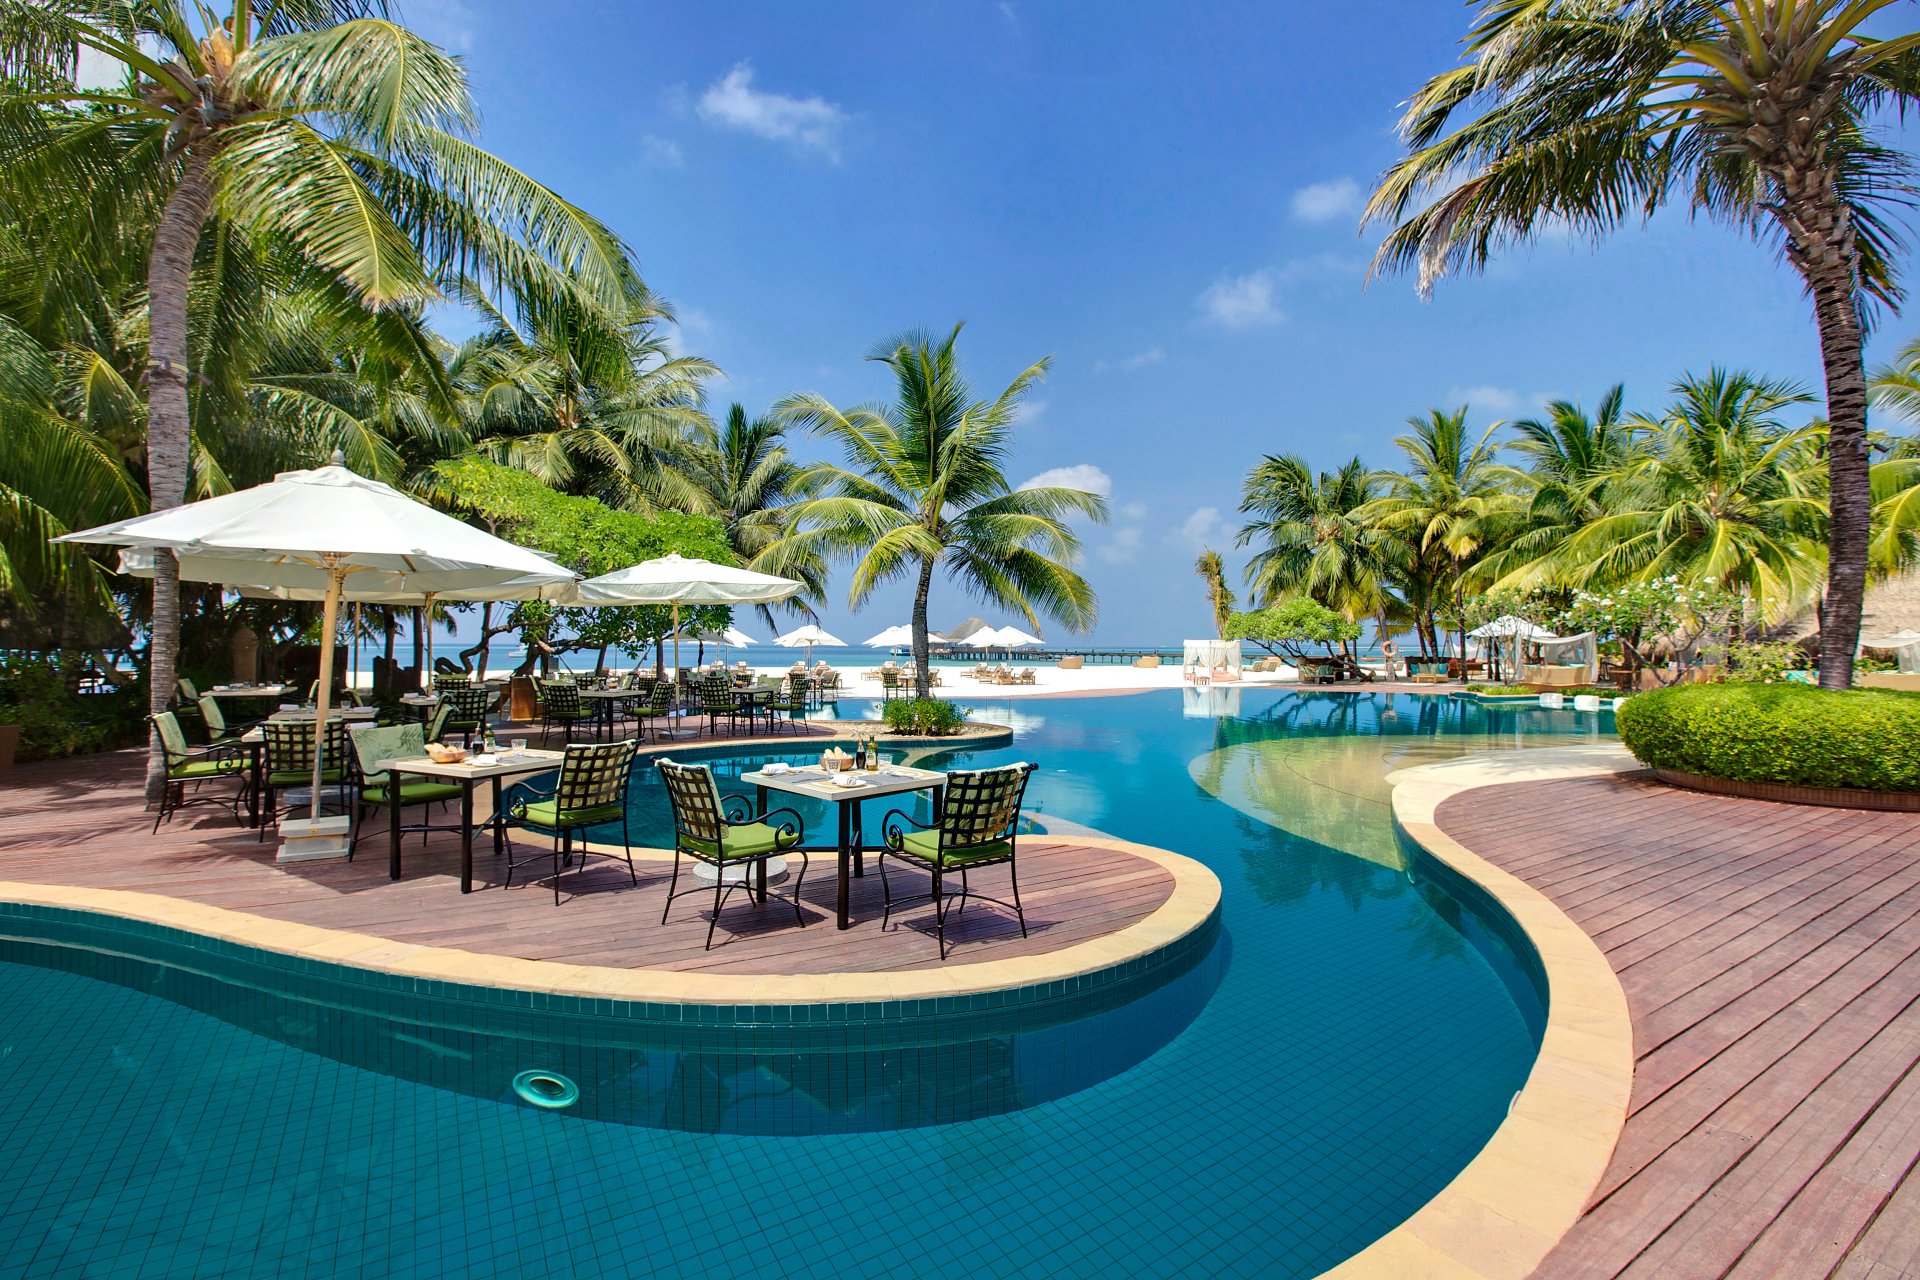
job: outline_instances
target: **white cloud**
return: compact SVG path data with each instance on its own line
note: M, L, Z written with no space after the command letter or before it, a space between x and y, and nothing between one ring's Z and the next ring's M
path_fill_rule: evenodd
M1229 532L1218 508L1211 506L1203 506L1193 510L1177 529L1169 533L1169 541L1189 544L1196 548L1202 548L1220 543Z
M1113 361L1102 359L1095 362L1094 369L1096 373L1102 373L1112 369L1130 371L1163 362L1166 357L1163 349L1157 345L1144 351Z
M1015 408L1013 420L1017 423L1030 423L1040 418L1047 410L1050 401L1043 399L1030 399L1021 401Z
M1119 514L1124 521L1135 522L1143 520L1149 511L1148 505L1143 502L1134 501L1122 505L1119 509Z
M674 168L682 167L684 159L681 149L675 142L648 133L641 138L640 146L642 158L648 163L659 167Z
M1101 468L1092 464L1078 464L1070 466L1054 468L1042 472L1021 483L1017 488L1060 487L1076 489L1097 494L1102 497L1110 497L1113 490L1112 478Z
M837 163L840 132L849 118L845 111L817 95L803 98L753 88L754 70L748 62L740 62L701 95L695 108L701 120L723 127L737 129L769 140L785 142L798 151L817 153Z
M1097 548L1097 554L1103 561L1113 564L1126 564L1134 562L1138 557L1143 539L1142 529L1134 525L1125 525L1112 530L1107 540Z
M1361 209L1361 196L1358 184L1352 178L1339 178L1308 185L1295 192L1291 202L1293 215L1298 219L1311 222L1324 222L1358 215Z
M1228 329L1242 329L1277 323L1285 318L1273 303L1274 280L1266 270L1257 270L1246 275L1218 280L1199 296L1195 305L1207 321Z
M1493 385L1484 384L1467 387L1456 387L1449 389L1442 403L1450 407L1466 405L1482 413L1490 413L1499 415L1510 414L1521 408L1525 402L1520 393L1513 389Z
M474 36L475 14L464 0L408 0L405 14L407 25L432 42L451 52L464 53L471 51Z

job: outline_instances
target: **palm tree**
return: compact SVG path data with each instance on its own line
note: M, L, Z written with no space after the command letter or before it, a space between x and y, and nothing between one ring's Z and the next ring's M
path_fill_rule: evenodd
M84 195L96 218L44 228L48 253L84 253L99 223L141 227L148 242L146 478L151 508L175 506L186 495L191 453L189 301L193 265L209 228L230 224L306 264L336 293L337 305L376 309L426 303L462 287L527 299L576 293L606 304L632 296L638 286L626 249L607 228L524 174L481 150L466 136L477 118L460 63L385 16L383 0L282 0L266 7L236 0L222 21L201 3L167 0L101 5L82 0L0 0L0 196L30 205L41 188ZM172 694L179 627L177 570L171 556L158 557L149 658L153 708L163 710ZM75 81L81 50L103 54L128 70L119 86L82 90ZM148 791L158 794L165 770L156 737L150 756Z
M1374 259L1376 270L1417 266L1422 290L1448 271L1481 267L1498 246L1562 225L1598 238L1633 216L1644 218L1671 200L1775 240L1811 295L1825 373L1829 431L1829 578L1822 611L1820 679L1827 688L1850 688L1872 525L1862 332L1871 304L1899 302L1888 210L1913 199L1912 165L1876 136L1876 111L1920 103L1920 34L1876 41L1861 28L1894 0L1640 0L1602 5L1580 0L1487 0L1467 39L1468 60L1428 81L1413 98L1399 126L1410 152L1383 176L1365 216L1397 223Z
M1234 593L1226 583L1224 562L1219 553L1208 548L1196 559L1195 572L1206 584L1208 599L1218 638L1224 638L1225 626L1236 602Z
M825 601L827 565L821 554L787 538L806 469L793 458L784 441L785 428L770 416L750 420L742 404L731 405L723 428L700 423L668 462L684 482L675 505L693 514L718 518L737 557L750 568L801 580L807 587L786 606L804 614ZM760 614L772 625L772 608L761 605Z
M1637 421L1634 428L1650 436L1643 451L1626 462L1613 481L1613 510L1580 527L1557 556L1568 586L1592 587L1671 576L1736 592L1754 603L1763 622L1777 623L1815 596L1820 578L1824 513L1817 453L1821 431L1816 427L1787 428L1778 418L1779 411L1809 398L1790 384L1715 369L1675 384L1673 403L1659 419Z
M1392 538L1358 518L1356 513L1378 494L1379 482L1356 456L1336 471L1314 474L1299 455L1266 455L1245 480L1240 510L1254 517L1238 532L1238 546L1259 546L1245 571L1256 598L1266 605L1291 595L1305 595L1354 621L1381 613L1386 606L1389 586L1401 550Z
M1544 418L1519 420L1511 425L1517 437L1505 446L1526 460L1525 468L1503 468L1503 475L1527 503L1516 528L1479 566L1496 590L1527 592L1559 585L1554 555L1577 531L1610 511L1611 485L1641 447L1624 412L1624 387L1617 383L1606 392L1593 416L1568 399L1549 402Z
M481 453L528 471L554 487L595 497L612 506L628 510L689 509L701 496L674 465L694 432L711 425L701 407L704 381L719 372L709 360L670 352L662 327L674 314L660 299L645 291L613 308L565 297L530 308L518 324L480 298L472 301L492 322L488 330L463 344L450 359L451 374L461 390L465 416Z
M1355 520L1403 540L1408 549L1401 576L1426 653L1440 652L1439 612L1457 612L1467 586L1467 572L1485 552L1496 546L1520 502L1504 485L1491 437L1500 424L1491 425L1475 440L1466 427L1467 405L1451 413L1432 408L1425 416L1406 419L1413 431L1394 440L1408 457L1406 471L1381 471L1375 478L1387 491L1355 509Z
M1052 486L1012 489L1003 471L1020 403L1049 367L1045 359L1025 369L993 400L975 400L959 369L955 349L961 325L942 339L917 331L887 339L868 358L889 366L897 388L893 403L840 410L818 395L792 395L775 407L780 420L815 432L841 447L845 463L813 466L804 482L812 495L796 507L792 554L844 555L856 564L848 602L857 610L882 583L905 577L915 582L912 624L917 696L928 691L928 600L936 569L947 568L979 599L1020 613L1036 629L1042 613L1076 630L1091 626L1098 610L1092 587L1070 567L1081 547L1067 520L1076 515L1105 520L1106 500L1090 491Z

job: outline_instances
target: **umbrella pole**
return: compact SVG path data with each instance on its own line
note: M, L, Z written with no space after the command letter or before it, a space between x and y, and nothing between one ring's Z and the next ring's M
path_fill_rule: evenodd
M356 691L358 687L359 660L362 619L362 606L356 602L353 609L351 629L352 637L352 686Z
M313 830L317 831L321 813L321 782L324 764L323 755L329 711L336 632L345 571L339 553L326 553L322 558L327 574L327 593L324 601L318 688L316 699L315 739L309 819Z
M428 592L424 595L423 622L425 637L425 663L429 681L431 681L434 668L432 628L432 611L437 593Z
M679 639L680 621L679 602L675 600L672 604L672 626L674 641L673 654L674 662L673 678L677 683L679 671Z

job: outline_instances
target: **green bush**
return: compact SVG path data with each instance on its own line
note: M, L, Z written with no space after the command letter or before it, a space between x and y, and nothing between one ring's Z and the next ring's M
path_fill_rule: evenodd
M146 686L140 681L123 688L84 695L76 692L77 671L86 664L79 659L69 663L37 657L10 659L0 670L0 723L20 724L22 731L16 759L27 761L58 758L101 751L137 740L145 734Z
M1618 708L1615 721L1622 740L1638 759L1649 765L1731 780L1888 791L1920 791L1920 694L1883 690L1830 691L1794 683L1734 683L1677 686L1634 695Z
M954 702L941 699L893 699L883 704L883 718L891 732L933 736L946 736L957 732L964 722L965 712Z

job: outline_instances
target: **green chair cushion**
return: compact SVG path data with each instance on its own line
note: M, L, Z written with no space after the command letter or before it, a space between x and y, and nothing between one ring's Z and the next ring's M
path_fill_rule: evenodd
M554 829L587 825L619 820L623 814L620 805L607 805L578 810L557 811L557 801L550 799L527 802L515 816L515 820L530 827Z
M402 805L417 804L459 799L463 793L460 785L423 781L403 781L400 786L400 801ZM387 805L392 801L384 784L363 788L362 797L367 804L377 806Z
M297 786L310 783L313 777L308 769L299 771L279 771L268 773L266 777L267 785L277 788ZM323 785L338 784L345 781L345 771L338 768L322 770L321 781Z
M683 836L683 843L689 850L724 860L752 858L789 848L798 843L798 835L761 822L756 822L727 827L723 835L720 849L717 854L712 841Z
M939 830L904 832L901 843L906 852L929 861L939 861L948 866L962 865L987 859L1007 856L1012 848L1010 841L997 840L963 848L949 848L942 852L939 845Z
M549 712L549 718L556 720L575 721L589 719L595 714L592 710L584 708L576 709L557 709Z
M192 760L168 766L168 779L179 781L198 780L215 777L242 775L243 762L236 760Z

